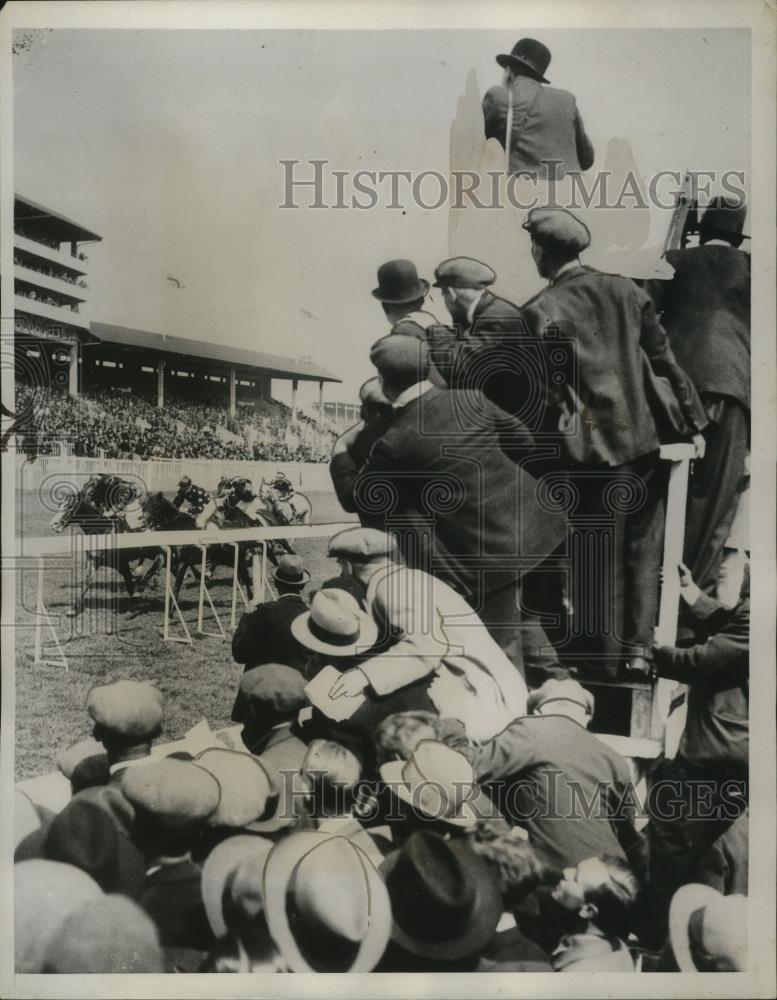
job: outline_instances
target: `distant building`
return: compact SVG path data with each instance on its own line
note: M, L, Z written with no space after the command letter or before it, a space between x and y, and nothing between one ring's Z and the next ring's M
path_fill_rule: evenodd
M80 385L81 345L89 338L90 320L88 313L88 256L83 246L102 240L99 235L58 213L17 194L14 203L14 284L15 348L20 355L16 371L28 373L28 380L45 385L59 384L71 394L78 394Z
M332 402L323 402L323 407L319 404L313 404L313 412L320 423L334 428L338 431L342 431L352 426L361 419L360 404L351 402Z

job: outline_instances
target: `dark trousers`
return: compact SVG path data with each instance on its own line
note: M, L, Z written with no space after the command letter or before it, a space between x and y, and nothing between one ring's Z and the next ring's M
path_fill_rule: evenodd
M566 653L578 653L582 659L593 661L606 672L615 673L620 660L645 653L652 643L658 612L660 570L662 565L668 467L655 453L617 467L576 468L568 471L568 482L575 497L570 519L573 528L570 582L569 586L573 615Z
M746 809L748 800L747 769L737 762L730 766L692 763L679 758L672 761L663 761L657 771L648 796L649 819L648 832L650 851L650 877L648 891L648 909L651 928L658 943L666 934L669 905L675 890L690 880L694 865L702 859L712 845Z
M735 515L739 493L744 485L744 461L749 446L750 430L749 412L734 399L704 394L703 400L711 422L705 430L706 450L704 459L694 461L689 485L684 552L684 561L690 568L697 584L703 591L712 592L723 555L723 549Z
M480 617L491 635L530 686L537 686L550 677L569 677L568 671L559 664L557 656L541 623L535 603L537 595L531 587L533 601L530 609L522 609L522 586L517 580L510 584L485 594L480 611Z

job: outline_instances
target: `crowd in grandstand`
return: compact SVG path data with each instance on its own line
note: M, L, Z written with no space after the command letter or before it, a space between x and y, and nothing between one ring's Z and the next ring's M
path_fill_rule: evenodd
M161 410L136 396L119 390L92 389L77 398L52 388L35 387L17 382L17 414L24 414L16 432L27 455L57 454L64 442L75 456L145 460L156 458L202 458L234 460L323 462L329 459L334 434L303 415L293 425L291 410L275 400L265 404L262 413L247 409L230 418L228 409L211 403L179 399L169 400Z

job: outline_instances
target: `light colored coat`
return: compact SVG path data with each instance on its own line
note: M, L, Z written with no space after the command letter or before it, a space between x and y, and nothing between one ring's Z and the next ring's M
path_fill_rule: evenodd
M444 582L422 571L391 564L377 571L368 582L367 603L377 623L398 636L398 641L387 651L359 665L377 695L385 695L428 676L432 679L427 693L442 717L459 719L464 725L470 740L485 741L500 733L512 720L526 713L527 690L523 678L492 637L479 617L459 594Z

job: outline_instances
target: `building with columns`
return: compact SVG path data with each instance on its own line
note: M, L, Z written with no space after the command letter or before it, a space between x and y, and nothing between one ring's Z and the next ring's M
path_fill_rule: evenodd
M319 406L323 403L324 387L326 382L339 383L339 378L311 362L186 338L133 329L104 323L92 323L89 342L83 346L83 386L110 387L129 391L163 408L166 398L186 397L187 401L209 403L228 408L231 416L248 407L254 409L271 398L272 379L291 381L292 421L297 418L297 393L300 382L318 382Z
M31 372L31 380L48 385L58 384L72 394L79 393L82 367L81 351L83 343L90 338L90 319L88 311L88 283L89 261L83 246L101 241L101 237L78 223L17 193L14 200L14 326L18 373Z

